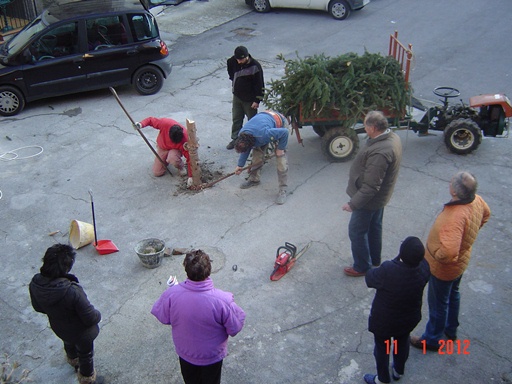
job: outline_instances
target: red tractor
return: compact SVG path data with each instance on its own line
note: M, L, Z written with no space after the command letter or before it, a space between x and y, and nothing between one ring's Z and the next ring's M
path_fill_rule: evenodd
M457 89L450 87L436 87L433 92L437 96L442 97L442 104L427 108L420 103L416 99L412 106L426 112L420 122L410 121L411 129L420 134L427 134L429 129L440 131L444 131L444 141L450 151L457 154L466 154L476 149L480 145L483 135L492 137L508 135L509 119L512 115L512 105L510 100L505 94L485 94L471 97L468 105L461 100L460 104L449 105L448 99L457 97L461 94Z

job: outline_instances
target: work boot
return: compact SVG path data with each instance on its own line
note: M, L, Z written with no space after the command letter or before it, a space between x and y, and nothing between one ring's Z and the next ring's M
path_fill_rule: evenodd
M280 190L276 199L276 204L281 205L285 203L286 199L286 191L284 190Z
M235 141L237 140L233 139L226 147L226 149L230 150L233 149L234 149L235 145Z
M75 372L77 372L79 367L79 361L78 357L74 358L66 357L67 363L72 366L75 370Z
M95 369L93 373L91 376L84 376L79 372L77 373L79 384L104 384L105 382L104 377L102 376L97 376L96 371Z
M251 180L250 179L246 181L242 183L241 182L240 188L243 189L247 189L260 184L260 181L257 181Z

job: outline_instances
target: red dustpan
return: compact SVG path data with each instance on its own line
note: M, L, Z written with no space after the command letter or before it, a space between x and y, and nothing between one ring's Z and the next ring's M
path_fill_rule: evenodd
M116 252L120 251L119 250L114 243L110 240L97 240L96 224L95 219L95 215L93 197L92 192L90 189L89 192L91 199L91 203L93 222L95 240L94 245L95 248L100 255L104 255Z

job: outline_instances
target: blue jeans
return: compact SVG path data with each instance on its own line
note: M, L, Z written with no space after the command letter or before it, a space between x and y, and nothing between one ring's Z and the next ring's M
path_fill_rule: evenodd
M424 333L422 337L428 345L439 346L439 340L443 338L445 334L450 337L456 337L457 333L457 328L459 325L458 318L460 306L460 296L459 287L462 275L456 279L451 281L446 281L440 280L431 275L428 286L429 319Z
M384 208L376 210L369 210L359 209L352 212L349 224L349 237L351 241L351 248L354 261L353 268L359 272L365 272L369 270L372 265L379 265L381 262L382 238L382 225Z

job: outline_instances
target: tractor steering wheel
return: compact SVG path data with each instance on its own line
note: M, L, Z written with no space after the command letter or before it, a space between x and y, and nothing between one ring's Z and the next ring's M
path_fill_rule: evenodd
M460 96L460 91L454 88L450 87L436 87L433 91L433 93L437 96L445 98L452 98Z

